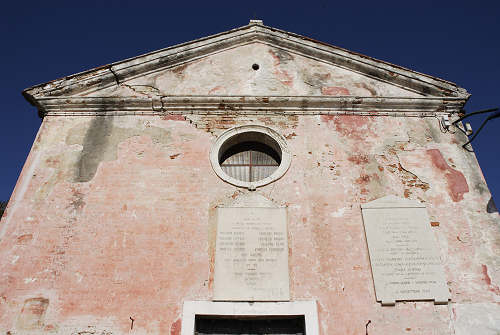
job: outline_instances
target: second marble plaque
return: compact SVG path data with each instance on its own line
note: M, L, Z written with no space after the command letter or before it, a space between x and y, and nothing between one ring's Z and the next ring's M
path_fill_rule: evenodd
M415 201L406 199L400 199L393 196L388 196L362 205L362 212L366 235L377 300L384 305L393 305L396 301L433 300L441 305L447 303L450 296L446 283L445 274L440 259L440 254L431 229L425 206Z

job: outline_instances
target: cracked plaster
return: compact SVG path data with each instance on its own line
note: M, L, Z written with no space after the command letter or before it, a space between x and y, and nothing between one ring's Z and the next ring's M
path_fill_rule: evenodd
M288 209L290 292L293 300L317 300L320 334L405 334L461 334L481 324L489 331L500 331L497 321L500 281L500 246L498 214L485 211L491 197L474 155L459 148L465 136L442 131L436 118L348 115L329 115L316 110L317 115L306 115L307 104L299 106L291 116L284 107L271 115L264 99L254 102L265 109L243 115L219 105L218 114L194 114L189 100L177 103L178 115L151 114L121 115L132 97L150 98L165 94L240 95L297 95L334 96L339 94L405 97L415 96L416 82L425 80L467 95L452 84L417 74L410 90L364 75L361 71L308 58L287 49L254 41L250 44L220 50L169 68L158 66L158 71L127 76L125 62L27 90L39 98L55 87L74 96L115 96L123 100L113 109L118 115L101 117L75 116L46 116L0 225L0 331L21 334L27 324L36 334L128 334L133 317L135 334L181 334L182 301L212 299L216 206L235 202L246 193L217 178L210 166L209 152L217 136L232 126L255 124L270 127L285 137L292 156L291 166L282 178L257 190L258 194ZM424 202L432 221L440 224L431 227L439 246L452 299L450 306L435 306L430 302L403 302L390 309L376 303L359 205L388 194ZM113 68L112 84L103 82L85 92L83 80L107 73ZM22 307L31 299L48 299L48 305L40 304L25 318ZM380 71L399 69L391 80L401 84L404 70L379 62ZM303 39L302 43L324 50L325 46ZM257 72L250 67L255 61L261 65ZM180 54L189 48L185 45L176 49ZM54 104L64 114L65 104ZM367 58L363 61L373 65L375 60ZM299 36L283 37L297 41ZM357 106L354 98L348 108ZM340 54L349 52L335 49Z

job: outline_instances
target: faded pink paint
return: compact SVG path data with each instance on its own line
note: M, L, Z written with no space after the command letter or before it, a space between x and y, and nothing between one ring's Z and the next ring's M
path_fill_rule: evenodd
M167 120L180 121L185 121L185 116L177 114L173 114L175 115L166 115L162 117L163 120Z
M290 287L292 300L317 300L321 335L368 334L451 334L455 311L429 302L398 303L396 307L382 307L376 301L360 206L363 202L391 194L424 202L433 221L441 224L432 228L444 256L446 276L455 306L464 303L496 303L500 273L494 262L498 253L498 220L484 211L490 194L466 183L485 183L480 171L467 151L455 150L455 135L440 132L438 124L423 118L399 118L352 115L294 115L262 113L234 113L221 101L222 115L200 115L188 109L185 115L142 115L114 116L105 127L96 119L87 116L45 117L38 135L0 225L6 229L0 244L0 327L3 332L23 333L22 327L35 327L34 332L67 334L83 332L91 325L98 327L97 332L130 333L131 317L135 319L133 333L180 335L182 303L187 300L211 300L213 292L215 208L228 203L247 193L220 180L213 171L208 158L216 136L229 127L248 124L266 125L285 136L293 157L290 169L281 179L254 191L287 208L288 220ZM414 92L296 54L292 56L262 43L252 43L209 55L192 62L132 79L126 85L154 85L162 95L221 93L232 95L340 95L416 97ZM130 90L118 85L93 93L97 96L130 96ZM84 157L97 159L95 170L89 181L79 181L74 177L90 164ZM93 128L110 128L108 133L91 132ZM261 64L259 73L250 68L254 62ZM444 159L438 147L450 154ZM458 165L460 172L447 164Z
M493 285L490 277L488 273L488 269L486 265L482 264L482 271L484 278L485 283L489 286L489 290L497 295L500 295L500 287L496 285Z
M278 80L285 85L291 87L293 84L293 78L286 70L282 70L276 69L274 72L275 75Z
M218 92L223 91L226 89L223 86L219 85L217 86L216 86L209 90L208 93L210 95L216 93L220 93Z
M20 206L15 209L5 242L0 245L1 255L19 255L19 259L13 265L11 256L0 259L3 276L2 294L9 304L1 304L0 324L6 325L20 313L24 297L40 294L50 300L49 309L52 319L46 319L44 326L62 327L80 320L82 328L86 321L83 316L103 317L112 315L115 332L124 333L130 330L130 316L135 317L134 332L167 333L178 332L179 314L184 300L211 299L214 260L207 227L213 219L210 208L240 196L241 192L217 178L207 161L214 135L186 121L173 121L160 116L128 116L115 125L130 124L135 135L137 124L146 123L169 133L167 146L146 135L130 137L117 144L116 159L99 163L95 176L87 183L73 183L67 171L74 167L72 160L60 156L46 157L35 169L35 174ZM400 306L396 309L382 307L374 301L374 293L365 242L358 196L373 197L372 182L392 176L391 161L375 163L361 132L349 137L353 131L370 126L373 132L383 134L394 127L392 123L375 122L373 117L324 117L319 126L315 116L301 116L290 121L287 117L264 117L256 115L253 122L246 117L231 117L234 125L250 122L265 123L283 134L296 134L287 140L294 155L292 167L282 179L256 192L265 195L272 191L272 198L278 203L289 203L289 244L292 299L317 299L319 306L322 334L363 333L367 320L372 320L369 328L372 333L398 333L408 328L446 329L446 309L422 303L418 314L409 306ZM90 119L68 119L47 117L44 121L44 133L31 156L42 148L54 152L68 148L57 139L68 137L76 124L85 132L90 126ZM403 194L404 187L399 180L388 179L389 193ZM220 131L221 123L210 123L213 131ZM440 213L453 213L446 203ZM440 214L440 222L449 222L445 214ZM333 137L331 126L342 131ZM411 128L416 120L411 120L403 126ZM456 249L456 258L464 253L464 249ZM21 240L23 249L12 249ZM452 271L447 274L453 282L456 274ZM340 216L330 215L340 210L344 213ZM461 227L467 224L453 220ZM44 197L36 197L44 189ZM457 246L464 247L455 237ZM25 283L25 278L37 278ZM447 189L437 191L446 195ZM437 228L445 230L446 223Z
M181 319L177 319L171 326L170 335L180 335L181 329Z
M454 169L449 166L439 150L437 149L428 149L427 152L431 159L431 160L435 167L444 172L446 180L448 187L448 192L453 201L456 202L463 200L464 194L470 191L466 180L464 176L461 172Z
M343 87L329 86L331 87L322 87L321 90L322 95L339 96L346 96L350 95L350 94L349 90Z
M280 68L281 62L280 58L276 53L274 50L270 49L268 51L269 53L273 59L274 70L273 72L276 77L280 82L289 87L293 87L293 76L288 73L285 69Z
M351 137L357 140L370 136L374 136L374 134L371 130L371 125L373 121L373 117L369 116L347 115L321 115L322 121L328 124L333 124L337 132L346 137Z
M357 165L365 164L369 161L367 156L366 155L362 155L356 154L358 155L353 155L348 158L349 161L354 163Z

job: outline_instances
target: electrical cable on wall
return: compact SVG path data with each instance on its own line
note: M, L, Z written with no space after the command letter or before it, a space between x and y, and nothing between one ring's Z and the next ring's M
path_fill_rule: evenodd
M462 145L462 147L466 150L470 152L474 151L466 147L469 144L473 141L482 129L486 124L486 123L492 119L500 117L500 111L498 111L498 108L490 108L492 109L488 109L470 113L463 116L452 123L454 125L468 136L473 135L471 139L469 141ZM479 128L476 132L469 130L460 128L457 124L461 121L470 116L475 115L487 113L492 113L490 112L495 112L497 113L490 114L483 122Z

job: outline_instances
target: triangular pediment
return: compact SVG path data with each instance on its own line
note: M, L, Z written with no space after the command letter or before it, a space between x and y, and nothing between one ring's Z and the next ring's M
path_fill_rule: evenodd
M319 96L402 97L424 97L415 91L328 63L309 58L292 50L286 50L258 41L240 45L187 62L130 79L109 87L80 92L78 96L186 96L190 95L201 96Z
M165 98L193 96L236 97L344 97L347 104L356 102L349 97L376 98L381 97L408 99L442 98L465 101L469 95L465 90L452 83L416 72L304 37L265 26L258 22L251 22L249 25L226 32L122 61L26 89L23 93L28 100L41 109L49 110L60 103L60 99L68 97L77 98L84 105L99 104L98 98L121 98L140 99L156 100L162 106Z

